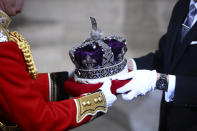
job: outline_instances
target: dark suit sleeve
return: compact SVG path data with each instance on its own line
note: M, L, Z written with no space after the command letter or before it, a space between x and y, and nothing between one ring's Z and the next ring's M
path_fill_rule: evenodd
M183 105L187 107L197 107L197 77L182 76L178 75L177 74L176 79L175 95L174 100L175 104L179 105Z
M159 44L159 49L154 52L156 53L150 53L144 56L138 58L134 58L135 61L137 66L137 69L143 69L152 70L156 69L159 73L160 72L163 64L162 61L163 54L162 51L163 53L162 49L163 49L162 47L165 43L166 35L165 35L160 39Z

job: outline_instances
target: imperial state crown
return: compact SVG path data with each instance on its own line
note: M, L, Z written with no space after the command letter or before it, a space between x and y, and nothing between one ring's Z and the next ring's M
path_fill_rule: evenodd
M114 36L106 37L102 38L102 31L97 28L97 24L95 18L90 17L91 22L92 26L92 30L90 34L90 38L86 39L82 44L71 49L69 52L70 57L72 61L75 65L76 67L75 72L75 76L79 79L98 79L110 76L112 76L119 73L124 70L127 64L127 62L124 56L127 50L126 44L126 40L122 37L118 36Z

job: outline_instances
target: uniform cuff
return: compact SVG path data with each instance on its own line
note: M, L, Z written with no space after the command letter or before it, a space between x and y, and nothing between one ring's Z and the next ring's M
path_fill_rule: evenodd
M89 93L84 96L80 97L76 99L74 99L76 106L77 111L76 120L77 123L81 123L81 121L82 121L88 116L92 116L93 119L99 115L97 114L100 114L107 113L107 109L108 111L106 100L104 95L102 91L100 91L90 94Z
M166 102L170 102L173 101L175 88L176 84L176 76L174 75L168 75L169 77L168 91L165 92L165 100Z

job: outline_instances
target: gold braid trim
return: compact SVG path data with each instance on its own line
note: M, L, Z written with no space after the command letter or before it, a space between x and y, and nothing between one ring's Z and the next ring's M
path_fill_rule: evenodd
M90 94L88 94L85 96L81 97L77 99L75 99L75 103L77 108L77 114L76 119L77 123L80 123L85 117L89 115L93 116L93 117L97 115L97 113L101 112L106 113L107 111L106 100L104 94L103 95L102 91L98 91L98 92Z
M28 43L18 32L14 31L15 32L9 32L9 41L12 41L16 43L21 51L22 51L25 61L26 61L28 73L30 74L33 79L36 79L38 74L35 64L33 59L31 50L30 49L30 45Z
M5 125L1 122L0 123L0 130L5 131L21 131L21 130L18 125L13 125L9 126Z

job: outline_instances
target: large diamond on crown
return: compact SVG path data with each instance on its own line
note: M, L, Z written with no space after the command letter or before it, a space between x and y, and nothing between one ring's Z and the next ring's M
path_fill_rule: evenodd
M102 38L102 34L100 30L97 28L97 24L95 19L91 17L90 17L92 25L91 37L87 39L80 45L73 48L69 51L69 54L73 63L74 63L76 67L75 74L78 78L87 79L95 79L102 78L114 75L122 71L125 67L127 63L126 58L125 60L124 56L127 50L126 44L126 40L122 37L118 36L114 36L106 37Z

